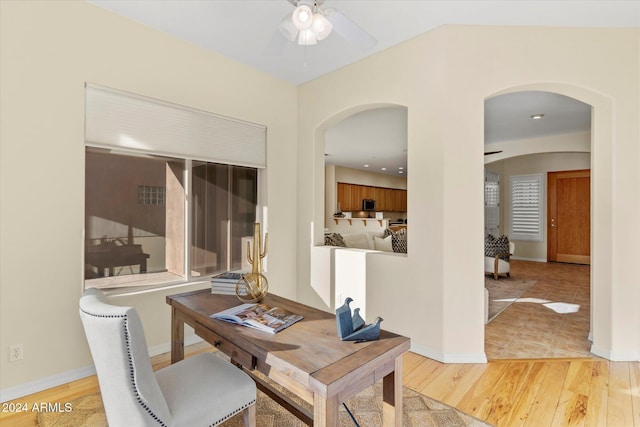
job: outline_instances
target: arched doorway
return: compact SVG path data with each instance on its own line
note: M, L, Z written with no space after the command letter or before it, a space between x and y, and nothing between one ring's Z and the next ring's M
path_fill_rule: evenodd
M496 165L517 159L530 165L535 164L532 160L549 159L555 156L563 156L567 161L567 154L574 156L574 162L582 162L582 168L586 160L588 168L597 170L606 159L604 155L597 157L595 148L600 147L611 138L611 123L610 100L585 89L567 85L547 84L539 84L512 88L496 94L487 99L496 99L502 96L512 96L528 92L539 91L563 97L569 97L583 105L587 104L592 108L589 115L592 120L588 127L587 135L558 138L551 137L539 138L534 141L519 141L510 147L508 141L496 142L485 146L486 151L495 153L485 157L485 163ZM601 222L592 222L590 227L592 255L592 268L587 274L591 286L588 293L590 305L588 327L588 338L593 341L593 345L587 345L593 353L597 354L598 342L593 338L610 336L610 331L605 330L609 322L601 315L611 308L603 306L610 291L603 282L596 279L604 276L608 265L605 260L604 253L598 249L603 235L599 232L612 228L610 224ZM599 189L609 177L600 175L592 183L590 192L591 200L590 214L596 216L606 206L607 200L610 196ZM541 246L543 255L535 261L546 260L546 242L542 242ZM524 249L531 254L531 242L524 242ZM487 343L494 336L488 329L485 334ZM488 358L493 358L488 344L486 345ZM553 357L553 351L550 351L545 355L535 357ZM510 215L506 206L502 211L503 215ZM564 169L556 163L552 169ZM502 187L507 189L507 194L502 197L508 196L508 183ZM505 226L501 230L508 232L509 228ZM597 336L593 331L602 331ZM577 168L574 164L568 168ZM545 177L548 170L543 170ZM514 173L510 169L508 175ZM599 294L605 298L598 298ZM581 160L575 159L582 156Z

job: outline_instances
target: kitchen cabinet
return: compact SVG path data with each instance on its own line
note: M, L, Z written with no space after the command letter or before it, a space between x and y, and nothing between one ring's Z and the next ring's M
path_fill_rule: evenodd
M389 212L405 212L407 209L407 191L402 189L395 189L337 182L337 200L340 205L340 209L344 212L362 211L362 199L372 199L376 201L376 211Z
M394 191L394 193L395 211L402 212L406 212L407 210L407 190L397 189L392 191Z
M346 183L338 183L337 194L337 198L339 205L341 211L346 212L355 210L352 204L353 199L352 194L354 185Z

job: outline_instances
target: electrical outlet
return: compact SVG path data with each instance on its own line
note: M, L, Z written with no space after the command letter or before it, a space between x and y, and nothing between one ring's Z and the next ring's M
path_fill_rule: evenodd
M11 362L23 359L24 354L23 353L23 346L22 344L19 344L15 345L11 345L9 348L9 361Z

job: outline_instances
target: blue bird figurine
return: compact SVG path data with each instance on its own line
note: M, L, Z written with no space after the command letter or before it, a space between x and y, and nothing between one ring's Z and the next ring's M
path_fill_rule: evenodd
M352 319L352 326L354 331L356 331L360 329L365 324L365 320L363 319L359 313L360 309L361 308L356 308L355 307L354 312Z
M353 327L351 311L349 304L354 300L348 296L345 300L344 304L336 309L337 333L341 340L343 340L348 336L353 333Z
M359 330L354 332L345 338L345 340L350 341L363 342L367 341L371 341L379 339L380 335L380 323L384 320L380 317L377 317L375 323L367 325L363 327Z

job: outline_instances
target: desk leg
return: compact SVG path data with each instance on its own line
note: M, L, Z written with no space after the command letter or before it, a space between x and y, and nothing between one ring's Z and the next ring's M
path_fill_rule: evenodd
M315 393L314 396L314 410L313 427L334 427L338 425L338 411L339 403L337 399L337 394L329 398L324 398Z
M181 318L177 310L172 306L171 329L171 362L172 364L184 359L184 322Z
M402 356L395 358L395 370L383 378L383 426L388 427L403 427L403 398L402 375Z

